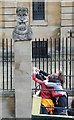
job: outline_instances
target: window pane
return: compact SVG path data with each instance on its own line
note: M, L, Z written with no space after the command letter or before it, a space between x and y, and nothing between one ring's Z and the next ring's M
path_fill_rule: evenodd
M40 58L38 57L43 58L45 57L46 58L48 54L48 42L46 41L33 41L32 44L32 58Z
M45 18L45 3L43 2L33 2L32 4L33 16L33 20L44 20Z

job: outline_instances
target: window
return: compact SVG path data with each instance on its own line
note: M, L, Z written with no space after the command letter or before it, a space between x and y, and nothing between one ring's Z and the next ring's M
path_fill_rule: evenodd
M36 0L38 1L33 0L32 5L32 9L33 17L32 15L33 18L31 19L36 20L45 20L45 4L44 0L40 1L42 0Z
M32 58L40 58L38 57L42 58L46 58L48 54L48 42L46 41L32 41Z

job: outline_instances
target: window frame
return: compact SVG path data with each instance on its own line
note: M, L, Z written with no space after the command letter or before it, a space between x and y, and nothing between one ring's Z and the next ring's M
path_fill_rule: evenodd
M48 16L47 18L48 10L48 2L47 4L46 0L45 1L45 19L43 20L33 20L32 5L32 0L30 0L30 25L35 25L36 26L41 25L39 26L44 26L48 25L48 18L47 20Z
M32 4L32 14L33 12L32 16L33 18L31 19L36 20L45 20L45 1L41 2L37 2L33 1Z

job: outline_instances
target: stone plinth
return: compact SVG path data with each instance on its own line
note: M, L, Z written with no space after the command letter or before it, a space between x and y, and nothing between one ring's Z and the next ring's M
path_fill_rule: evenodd
M15 112L16 116L14 117L19 118L31 118L31 107L32 101L31 86L31 41L19 41L14 43L15 60Z
M0 119L2 119L2 99L1 94L0 97ZM2 94L1 92L0 95L1 93Z

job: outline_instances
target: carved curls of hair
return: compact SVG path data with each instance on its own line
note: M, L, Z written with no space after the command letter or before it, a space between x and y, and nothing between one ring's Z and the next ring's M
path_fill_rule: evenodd
M28 8L21 7L17 7L16 9L16 13L17 15L19 11L25 11L26 14L28 14Z

